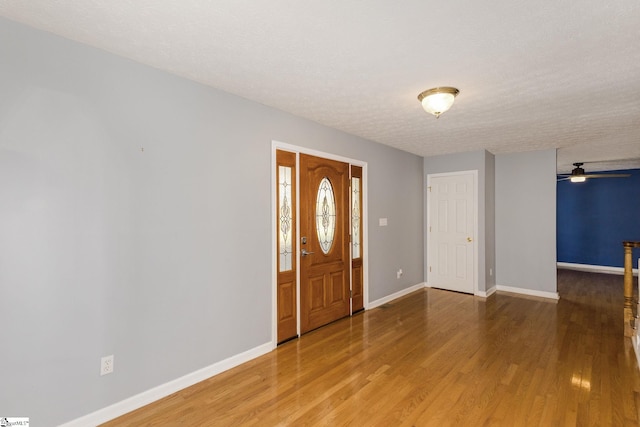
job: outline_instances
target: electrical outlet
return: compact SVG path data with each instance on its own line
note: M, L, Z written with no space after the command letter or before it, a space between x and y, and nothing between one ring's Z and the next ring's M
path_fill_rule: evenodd
M493 276L493 270L491 267L489 270L490 276Z
M114 370L114 357L113 355L109 355L101 358L100 373L101 376L112 373Z
M403 274L402 268L401 270L400 268L397 272L397 278L399 279Z

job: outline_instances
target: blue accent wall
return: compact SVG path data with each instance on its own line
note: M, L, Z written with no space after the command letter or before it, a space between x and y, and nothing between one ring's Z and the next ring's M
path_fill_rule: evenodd
M568 180L557 182L557 252L558 262L574 263L601 266L623 267L623 250L622 241L629 240L640 241L640 169L619 171L599 172L596 173L629 173L633 175L629 178L589 179L582 183L572 183ZM634 252L634 260L639 255Z

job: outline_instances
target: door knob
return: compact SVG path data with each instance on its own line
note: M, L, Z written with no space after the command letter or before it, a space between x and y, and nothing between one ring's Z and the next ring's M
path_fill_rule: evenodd
M467 241L470 242L472 242L472 238L471 237L467 237Z
M313 252L309 252L305 249L302 249L301 251L301 255L304 256L305 256L315 253Z

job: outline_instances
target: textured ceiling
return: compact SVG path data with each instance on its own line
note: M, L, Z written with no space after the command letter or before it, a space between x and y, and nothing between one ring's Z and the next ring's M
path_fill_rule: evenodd
M558 148L558 171L567 172L572 162L640 158L640 3L636 0L527 1L497 0L491 2L412 0L326 0L319 2L290 1L204 0L0 0L1 16L132 59L347 132L423 156L484 149L499 153ZM424 113L416 97L424 89L447 85L461 89L453 108L438 119ZM587 171L640 167L640 160L623 162L586 164Z

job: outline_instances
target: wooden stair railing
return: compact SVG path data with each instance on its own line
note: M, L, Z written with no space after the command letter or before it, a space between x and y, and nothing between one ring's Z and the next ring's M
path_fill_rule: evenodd
M632 252L633 248L640 248L640 241L623 241L624 251L624 333L625 337L632 337L636 327L637 302L634 297L633 284L633 263Z

